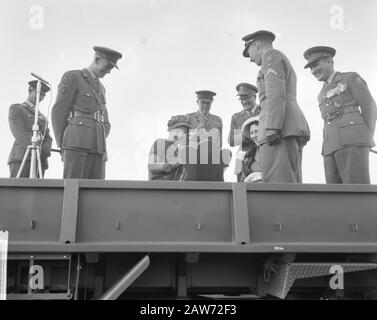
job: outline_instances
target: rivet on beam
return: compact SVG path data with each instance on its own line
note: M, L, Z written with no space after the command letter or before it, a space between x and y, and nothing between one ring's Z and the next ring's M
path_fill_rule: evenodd
M31 220L29 224L30 229L34 230L35 228L35 221L33 220Z

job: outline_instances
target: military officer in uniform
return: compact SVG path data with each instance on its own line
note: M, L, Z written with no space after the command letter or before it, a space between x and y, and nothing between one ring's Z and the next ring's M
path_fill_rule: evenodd
M236 86L237 94L240 100L243 107L243 110L237 113L233 114L231 121L230 131L228 135L228 142L230 146L234 147L242 144L243 140L242 130L241 128L244 122L249 118L257 116L260 112L260 106L256 104L256 95L258 91L254 85L247 83L241 83ZM237 176L237 182L241 181L241 172L240 172L242 161L239 156L240 155L241 147L237 153L235 169L235 173Z
M260 106L256 104L256 95L258 91L254 85L247 83L241 83L236 86L237 94L241 103L243 107L243 110L237 113L233 114L231 121L230 131L228 137L228 141L229 145L233 147L242 144L242 132L241 127L244 122L251 117L257 116L260 112Z
M29 82L28 96L25 102L21 104L11 104L9 111L9 122L10 128L15 140L8 159L8 163L10 170L10 177L16 177L20 168L23 159L28 146L31 145L31 140L33 133L32 128L34 124L35 116L35 108L37 93L36 89L37 85L37 79ZM42 113L38 111L38 118L40 150L42 171L42 177L48 166L48 157L50 157L52 141L47 124L47 118ZM29 156L20 175L21 178L28 178L30 174L30 165L31 157ZM46 84L42 83L41 82L40 101L44 99L45 95L50 89Z
M55 104L52 109L52 123L56 140L57 146L62 149L62 156L64 164L63 178L105 179L105 161L107 160L106 145L106 139L110 131L110 125L106 106L105 89L100 80L114 68L117 68L117 61L122 57L121 53L108 48L95 46L93 48L95 52L94 58L90 66L86 69L69 71L64 74L58 88L58 93Z
M190 126L196 130L190 130L190 143L198 144L198 140L204 140L210 138L212 139L212 142L221 147L222 145L222 121L220 117L210 113L210 109L213 102L213 98L216 94L215 92L207 90L195 91L197 98L197 103L199 107L198 111L188 114L187 114L189 121Z
M275 36L272 32L261 30L243 37L245 44L243 56L250 58L250 61L261 67L257 80L259 98L261 109L257 144L260 148L263 182L274 183L302 183L302 178L301 164L303 147L310 138L310 131L305 117L296 100L296 90L297 78L294 69L286 56L281 52L273 48L273 43Z
M349 183L370 184L369 169L369 149L375 145L373 139L375 129L377 113L376 103L371 94L365 81L355 72L335 72L333 58L337 52L333 47L317 46L304 51L304 58L308 61L304 68L309 68L318 81L324 82L322 89L318 97L320 111L324 122L323 137L324 135L322 154L324 158L325 177L327 183Z
M178 115L172 117L168 122L168 129L169 135L167 139L157 139L153 144L150 150L148 164L149 180L185 180L185 171L180 163L179 150L186 147L188 144L189 130L191 127L189 123L187 115Z

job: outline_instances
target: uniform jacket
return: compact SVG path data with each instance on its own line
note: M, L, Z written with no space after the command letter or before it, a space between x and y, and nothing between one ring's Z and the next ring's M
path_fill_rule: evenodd
M12 133L15 139L8 160L8 164L12 162L21 162L25 154L27 148L31 143L31 139L33 134L32 127L34 123L35 111L31 106L26 103L21 104L14 104L9 107L9 125ZM41 164L44 169L48 169L48 163L47 159L50 155L51 150L52 140L47 127L47 119L43 114L39 112L38 121L40 136L44 138L41 147Z
M377 110L375 101L371 95L366 83L357 73L353 72L342 73L337 72L334 76L329 84L325 83L318 97L321 114L324 119L323 144L322 154L326 156L340 149L350 146L367 146L372 147L375 145L373 139L376 121L376 116ZM329 121L326 120L326 116L344 108L350 108L351 112L353 106L361 112L356 111L351 113L345 113L344 115Z
M106 138L111 130L106 107L105 90L99 80L94 80L87 69L82 70L75 70L66 72L63 76L58 88L58 93L55 104L52 109L52 123L56 140L57 146L63 148L70 149L99 154L106 154ZM103 117L103 122L96 121L92 116L96 113L100 113ZM84 116L74 117L70 118L70 114L75 111L87 114Z
M260 119L258 133L258 145L262 144L266 142L266 129L275 129L279 130L283 138L290 136L302 136L305 143L310 139L310 134L309 127L304 115L299 106L296 100L296 90L297 78L294 70L287 57L282 52L272 49L265 53L262 59L262 65L257 80L258 91L261 108Z
M221 134L222 132L222 121L220 117L212 114L208 112L208 116L205 116L199 111L198 111L188 114L187 113L189 123L193 128L197 128L203 121L204 123L204 127L206 131L208 131L215 128L219 130Z
M220 135L219 140L220 138L220 145L222 145L222 130L223 128L222 121L220 117L210 113L204 116L198 109L198 111L191 113L187 114L188 119L188 123L192 126L193 129L197 128L202 122L204 125L204 129L208 132L212 130L213 129L217 129Z
M229 145L233 147L237 145L241 143L241 141L237 144L237 141L234 141L234 134L236 129L240 130L244 122L251 117L257 116L260 112L260 106L256 106L255 110L254 112L243 110L237 113L233 114L232 118L231 119L230 131L228 137L228 141Z

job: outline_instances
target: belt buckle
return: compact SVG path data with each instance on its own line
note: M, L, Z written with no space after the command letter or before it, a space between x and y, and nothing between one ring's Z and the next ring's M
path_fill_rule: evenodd
M326 116L326 121L329 122L330 122L335 119L342 115L342 112L340 111L335 111L331 113L328 113Z
M333 115L335 114L331 113L327 113L325 119L329 124L334 118Z
M95 112L94 117L97 122L104 122L104 116L99 112Z

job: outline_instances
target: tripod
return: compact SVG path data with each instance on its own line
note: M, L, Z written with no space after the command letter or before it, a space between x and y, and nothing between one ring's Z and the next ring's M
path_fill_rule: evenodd
M31 178L37 178L39 175L39 178L43 178L42 168L41 164L39 131L38 118L38 110L40 98L41 86L41 80L38 78L36 90L37 94L36 99L35 110L34 123L32 127L33 134L31 140L31 145L28 146L22 161L21 165L17 174L17 178L19 178L25 166L25 165L30 153L31 155L30 171L29 176Z

